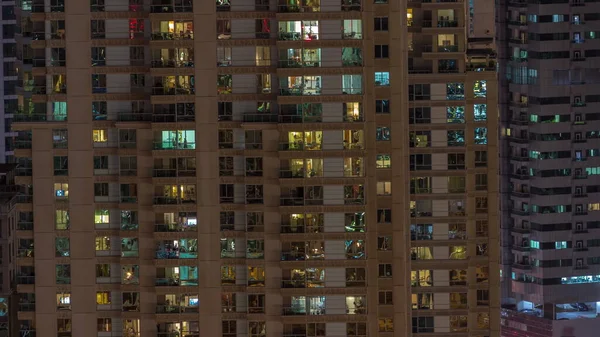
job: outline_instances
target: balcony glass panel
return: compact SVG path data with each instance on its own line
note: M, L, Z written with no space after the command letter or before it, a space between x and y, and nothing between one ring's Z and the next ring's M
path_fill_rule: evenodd
M457 52L459 51L458 40L456 35L452 34L439 34L437 37L437 51L440 52Z
M313 49L290 49L280 50L280 57L279 68L289 68L312 67L321 67L321 48L315 48Z
M366 314L367 312L367 301L366 296L346 296L345 303L346 301L346 313L349 314Z
M279 0L278 9L279 13L287 13L308 12L320 12L320 0Z
M152 32L152 40L164 40L187 39L194 39L194 32L193 21L162 21L153 23Z
M291 214L282 216L281 227L281 233L318 233L323 231L324 215L320 213L311 214L310 212L305 214L302 213L298 214Z
M346 240L345 243L346 258L349 259L365 259L366 257L365 243L364 240Z
M307 131L305 132L288 132L288 142L290 149L307 150L322 150L322 131Z
M171 131L161 131L157 134L155 134L155 138L157 141L155 144L155 149L158 150L186 149L195 149L195 130L175 130Z
M306 40L304 41L319 40L319 21L280 21L279 24L279 40Z
M290 76L288 77L280 78L280 94L283 96L316 95L321 95L321 76Z
M343 94L361 94L362 92L362 75L342 75L342 90Z
M152 67L157 68L191 67L195 66L194 65L194 50L191 48L176 48L172 49L152 49Z
M345 232L364 232L366 227L366 217L364 211L359 213L345 213Z
M153 95L190 95L195 93L195 77L193 76L183 75L185 76L170 76L156 77L153 85L152 92Z
M364 149L364 134L363 130L343 130L343 139L344 149Z
M167 240L161 241L157 244L156 257L158 259L193 259L197 258L197 239L181 239L179 240Z
M353 19L355 20L343 20L343 39L362 39L362 20L358 19Z
M344 158L344 177L363 177L364 175L364 162L363 158L357 157L353 157L349 158Z

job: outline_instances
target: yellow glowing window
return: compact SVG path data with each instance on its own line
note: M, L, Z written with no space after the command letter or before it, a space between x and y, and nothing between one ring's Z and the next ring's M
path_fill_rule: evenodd
M107 130L103 129L95 129L97 130L93 130L93 142L107 142L108 140L108 134Z
M97 292L96 295L96 301L98 305L106 305L111 304L111 296L110 292Z
M95 224L105 224L110 222L110 217L109 210L95 210Z
M68 183L54 183L54 187L55 197L60 198L67 198L68 196Z
M97 237L95 240L95 245L96 251L103 251L110 250L111 246L109 237Z
M393 330L393 319L391 318L379 318L378 321L378 327L380 332L392 332Z
M55 217L55 221L56 229L63 230L64 230L68 229L69 225L69 216L68 211L64 210L56 210Z

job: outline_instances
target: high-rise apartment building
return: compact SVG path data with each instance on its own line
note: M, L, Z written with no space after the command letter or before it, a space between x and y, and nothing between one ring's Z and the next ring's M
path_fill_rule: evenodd
M0 85L0 163L10 163L14 161L12 140L15 135L11 133L11 129L12 115L17 111L18 103L15 89L17 84L16 50L15 33L17 27L15 17L15 0L7 1L4 0L0 2L0 8L2 8L0 34L1 38L0 43L2 47L0 51L0 58L2 65L2 69L0 69L0 76L2 79Z
M578 0L552 1L534 1L508 0L498 2L498 31L500 39L501 108L504 164L502 189L503 249L503 303L507 307L503 314L503 327L505 336L597 336L600 322L596 317L600 310L600 295L597 290L600 274L597 232L599 227L598 178L600 171L597 144L600 114L596 111L600 102L598 68L595 64L600 51L597 33L600 28L598 3Z
M18 259L18 293L26 311L18 312L22 332L35 331L37 336L198 336L223 337L328 336L499 336L499 257L497 129L497 85L492 37L479 36L474 5L462 1L256 0L165 0L161 1L107 0L23 0L17 10L22 33L18 50L32 54L32 66L21 74L33 84L19 88L18 149L14 152L21 164L19 183L29 186L20 208L23 219L33 219L33 228L18 233L33 252Z

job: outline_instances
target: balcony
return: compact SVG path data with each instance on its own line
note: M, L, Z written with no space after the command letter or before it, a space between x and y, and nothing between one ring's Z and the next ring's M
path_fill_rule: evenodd
M199 311L199 307L197 306L169 305L157 305L156 308L156 313L159 314L177 314L194 313L198 313Z
M278 13L301 13L320 12L321 10L320 1L308 0L301 0L297 1L293 0L279 0L278 9Z
M18 311L23 312L35 312L36 304L35 302L19 302L18 307Z
M184 40L193 40L194 38L193 21L162 21L158 22L154 22L152 31L151 36L151 41L161 41Z
M182 239L178 240L171 240L159 241L155 256L156 259L195 259L198 257L197 248L197 239Z
M153 170L153 177L158 178L165 178L186 177L195 177L196 175L196 169L188 169L166 168L156 168L154 169Z
M153 0L150 9L151 13L189 13L193 12L193 0Z
M153 200L153 204L156 205L172 205L191 204L195 204L196 200L195 196L178 197L160 196L155 196Z
M168 224L157 224L156 223L154 232L162 233L171 232L196 232L198 227L194 225L190 225L186 223L170 223Z
M35 283L35 276L31 275L32 276L23 276L19 275L18 277L17 275L17 284L22 285L34 285Z
M181 140L173 140L155 141L153 145L154 150L195 150L195 141L189 141L186 139Z
M278 115L274 114L266 113L261 113L251 112L249 113L244 113L243 116L243 122L246 123L277 123L278 121Z

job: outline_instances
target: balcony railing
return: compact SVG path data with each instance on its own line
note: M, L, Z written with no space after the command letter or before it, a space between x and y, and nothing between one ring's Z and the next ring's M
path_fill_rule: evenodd
M196 203L196 198L194 197L173 197L157 196L156 198L155 196L153 201L154 205L168 205L187 204L192 204Z
M167 59L161 59L159 60L152 60L151 65L154 68L168 68L189 67L194 67L194 62L193 60L189 60Z
M151 40L155 41L166 40L193 40L194 36L194 32L187 33L183 33L163 32L153 32L151 35Z
M157 305L156 308L156 313L165 314L191 313L198 313L199 311L199 307L195 306L192 307L188 306L166 305Z
M154 169L153 172L153 177L161 178L176 177L195 177L196 175L196 170L194 169L187 169L189 170L179 169L161 168L159 169Z
M186 224L178 223L173 223L171 224L156 224L155 227L155 232L194 232L198 231L196 226L190 226Z
M35 276L17 276L17 284L26 285L31 285L35 284Z
M189 13L193 12L193 0L187 0L177 1L176 0L177 4L156 4L156 2L165 2L163 1L158 1L154 0L150 8L151 13ZM170 0L166 2L171 2Z
M170 277L168 278L159 278L155 279L155 286L197 286L198 284L198 279L192 279L184 280L176 278Z
M243 116L243 122L246 123L277 123L278 121L278 115L274 114L260 113L245 113Z
M169 141L155 141L154 144L154 150L191 150L195 149L195 142L188 142L186 141L178 143L174 143Z

